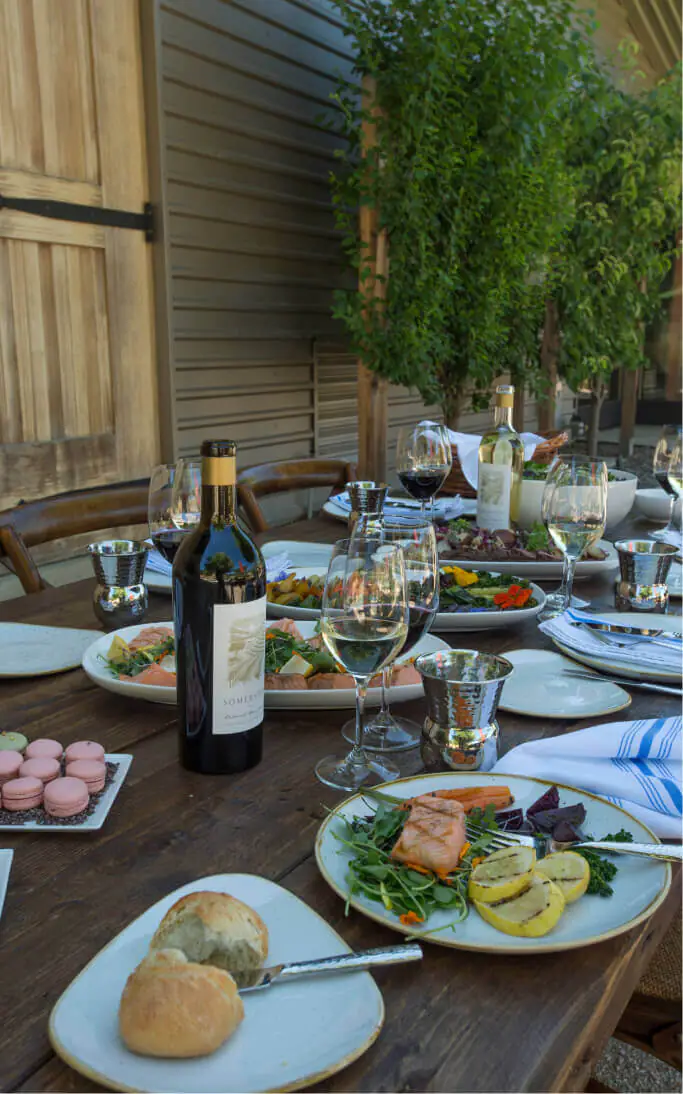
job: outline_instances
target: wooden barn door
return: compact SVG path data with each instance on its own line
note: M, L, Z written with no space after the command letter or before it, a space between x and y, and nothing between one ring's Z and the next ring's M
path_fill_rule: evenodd
M0 200L0 507L70 489L147 475L158 454L159 433L150 246L142 231L47 218L3 207ZM148 194L145 147L138 0L0 0L0 195L9 198L37 198L141 213Z

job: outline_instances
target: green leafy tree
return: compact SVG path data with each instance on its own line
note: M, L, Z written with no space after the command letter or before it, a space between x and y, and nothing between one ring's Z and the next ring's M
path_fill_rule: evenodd
M559 371L572 390L588 385L594 398L588 447L595 454L600 411L614 368L635 369L648 365L644 350L644 327L661 311L665 298L663 282L676 254L676 234L680 226L681 99L680 66L645 94L616 87L608 73L594 66L585 70L569 102L566 158L573 182L576 215L572 226L553 256L553 290L560 330Z
M358 207L375 208L389 241L389 275L384 299L354 291L337 292L334 313L345 322L353 348L368 368L396 383L416 388L425 400L440 402L447 421L455 423L466 392L476 405L488 400L493 379L510 368L518 383L536 380L538 341L549 278L556 272L545 260L569 229L573 217L572 192L564 161L567 87L585 65L591 24L576 12L573 0L545 0L541 6L520 0L354 0L336 0L354 42L359 72L375 80L377 144L362 155L362 122L368 117L354 85L340 84L337 96L348 144L333 179L333 197L346 251L363 284L372 276L368 253L358 234Z

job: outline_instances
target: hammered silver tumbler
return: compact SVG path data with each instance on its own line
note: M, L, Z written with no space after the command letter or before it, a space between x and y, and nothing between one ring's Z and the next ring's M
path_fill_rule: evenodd
M143 579L149 548L140 541L122 539L104 541L90 544L87 549L91 557L97 582L93 595L93 603L95 615L108 631L143 621L148 605L148 595Z

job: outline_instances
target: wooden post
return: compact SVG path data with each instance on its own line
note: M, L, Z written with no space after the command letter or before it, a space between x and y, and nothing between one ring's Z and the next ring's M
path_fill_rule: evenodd
M682 349L681 344L683 336L683 319L682 310L683 300L683 276L681 255L675 261L673 292L669 313L667 336L666 373L666 386L665 391L666 399L670 401L679 401L681 394ZM681 233L679 233L678 246L682 244Z
M552 300L547 300L546 304L544 325L541 348L541 367L548 379L548 394L539 400L538 419L538 432L544 436L555 429L556 397L556 388L558 376L557 362L558 350L558 336L556 308Z
M623 372L622 379L621 413L620 436L620 456L630 456L636 420L639 381L640 377L640 369L628 369Z
M512 380L515 385L514 403L513 410L513 421L514 427L517 432L524 432L525 408L525 390L523 380L518 380L513 376Z
M358 365L358 418L359 446L358 473L361 478L386 481L387 469L388 386L386 380L369 371L360 359ZM370 269L370 277L360 279L359 290L366 299L384 299L386 294L386 281L389 271L388 242L385 229L378 232L378 210L362 204L360 208L360 234L366 257L361 264ZM376 116L374 80L364 76L362 84L363 106ZM376 145L376 125L372 117L363 120L363 153Z

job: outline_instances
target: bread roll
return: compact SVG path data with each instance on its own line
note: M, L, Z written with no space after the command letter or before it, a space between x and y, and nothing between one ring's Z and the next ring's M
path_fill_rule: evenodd
M232 1034L244 1017L243 1005L233 978L223 970L188 962L181 951L170 949L151 953L129 977L122 995L119 1011L119 1026L121 1037L128 1048L135 1053L158 1057L195 1057L212 1053Z
M240 988L251 983L253 972L263 966L268 950L268 934L266 926L256 912L238 899L226 894L214 892L194 892L183 897L172 906L162 920L150 944L150 951L172 948L180 949L189 961L224 969L230 973Z

